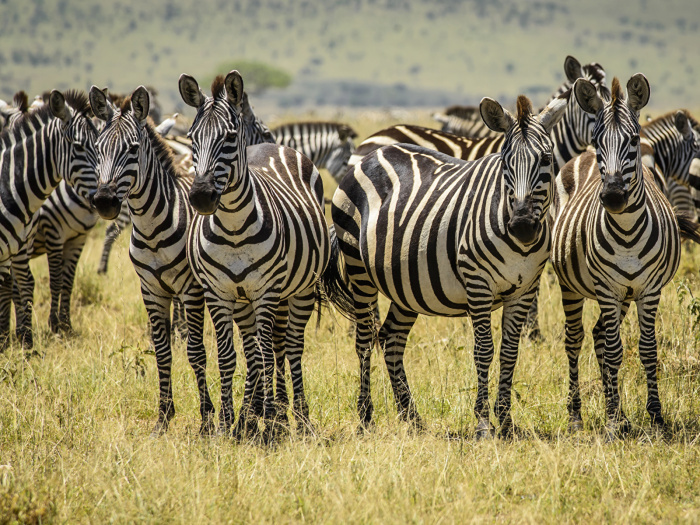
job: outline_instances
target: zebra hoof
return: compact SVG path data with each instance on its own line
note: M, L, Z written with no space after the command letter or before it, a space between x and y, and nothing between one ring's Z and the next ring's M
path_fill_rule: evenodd
M541 342L543 338L540 330L538 326L530 330L527 336L530 341L533 342Z
M662 429L666 427L665 421L663 417L662 417L660 413L656 413L658 414L650 414L651 418L651 422L652 428L660 428Z
M569 433L575 433L579 432L583 430L583 424L581 419L571 419L569 423L568 428Z
M202 437L209 437L215 435L216 431L215 419L213 413L210 413L205 416L200 426L198 434Z
M495 438L495 429L488 420L483 420L478 423L475 433L476 440L491 440Z
M23 349L27 350L31 350L33 347L33 334L31 329L17 329L16 332L16 336L20 343Z

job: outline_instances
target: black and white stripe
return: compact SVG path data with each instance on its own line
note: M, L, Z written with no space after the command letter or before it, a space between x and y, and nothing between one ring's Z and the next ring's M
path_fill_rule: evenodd
M309 159L291 148L268 144L246 148L244 135L241 131L240 101L243 91L243 82L238 71L232 71L224 78L218 77L212 85L212 98L203 94L194 78L184 74L180 78L180 92L185 102L198 110L188 136L192 138L195 181L190 192L190 202L200 214L195 218L189 240L188 254L195 274L202 283L217 335L221 381L221 402L220 423L225 432L233 424L232 377L237 363L233 344L233 319L241 330L248 367L244 399L235 433L245 432L250 416L262 414L268 423L286 417L287 398L284 383L284 357L289 361L294 393L294 409L299 430L308 424L308 406L304 393L301 366L305 328L314 306L316 284L328 264L331 251L329 233L323 214L323 187L318 171ZM276 358L277 362L277 408L273 400L272 386ZM265 431L272 431L275 425L269 424Z
M94 86L89 93L95 115L107 122L97 141L99 185L94 199L95 207L103 218L112 219L119 213L122 201L126 200L133 226L130 241L129 254L140 280L142 297L149 317L159 376L159 413L153 434L165 432L174 413L171 378L172 353L171 348L170 310L173 298L178 298L184 305L188 330L187 355L195 374L200 397L201 433L209 433L212 429L214 409L206 384L206 354L203 342L204 302L203 290L194 276L187 259L187 238L194 213L186 198L193 180L176 169L171 151L147 120L150 101L148 92L142 85L116 109L102 91Z
M27 247L31 244L36 225L36 212L64 178L82 198L89 199L96 186L94 143L97 131L91 121L89 103L84 93L72 91L61 93L53 90L46 106L30 113L26 113L0 136L0 256L0 275L8 276L11 270L19 288L17 315L17 333L25 347L31 347L33 343L31 328L33 289L34 281L29 269ZM12 291L12 280L5 278L0 289L0 338L6 343L9 332Z
M478 389L475 410L478 419L477 436L489 436L488 373L494 353L491 325L491 311L503 306L503 342L500 353L501 370L496 412L504 433L511 432L510 394L521 329L542 270L549 256L550 230L546 217L552 196L553 162L550 132L567 107L566 99L555 99L540 115L532 114L528 98L519 97L517 118L512 116L493 100L483 99L480 113L491 128L506 134L501 151L470 163L417 146L401 144L383 147L367 156L342 180L333 198L332 215L351 284L358 325L355 348L360 359L360 393L357 407L364 426L371 422L373 408L370 393L370 357L372 346L372 310L380 292L391 300L390 309L379 334L400 417L420 423L404 371L403 356L407 337L418 315L471 316L474 329Z
M357 133L348 125L335 122L293 122L276 127L272 130L276 143L295 149L306 156L320 169L326 168L337 183L346 173L348 166L348 162L354 150L354 143L353 139L357 137Z
M602 373L606 401L607 429L611 437L630 426L620 405L618 374L623 354L619 328L631 302L636 301L640 328L639 354L647 376L648 394L647 408L654 424L663 425L657 382L657 346L655 332L655 321L661 290L675 274L680 258L679 227L671 207L649 171L641 162L639 112L648 102L650 85L641 73L629 79L626 98L617 79L613 80L611 101L602 100L591 83L579 79L574 86L575 98L586 111L596 116L593 136L596 153L586 153L564 166L557 180L557 194L553 208L555 219L552 248L552 264L559 278L566 319L565 345L569 361L570 386L568 407L571 429L581 429L581 403L578 378L578 359L583 339L582 311L585 298L597 299L601 313L593 332L595 350Z

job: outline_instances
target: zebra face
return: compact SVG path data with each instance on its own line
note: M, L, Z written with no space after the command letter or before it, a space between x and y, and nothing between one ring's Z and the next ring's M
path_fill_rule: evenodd
M97 141L99 183L94 199L94 205L101 217L111 220L118 216L122 202L136 186L141 162L142 143L145 139L145 121L150 103L148 92L142 86L137 89L121 108L115 108L107 98L105 92L93 86L90 93L91 102L96 116L106 121L106 125L100 134Z
M496 102L490 99L484 99L481 103L481 113L485 123L493 130L504 132L506 136L501 152L503 176L503 186L509 215L508 232L523 245L530 245L537 241L542 234L547 211L552 199L553 166L552 143L549 133L563 115L567 106L567 98L556 98L538 115L533 115L530 101L525 96L519 96L517 103L517 118L513 117Z
M90 202L94 196L97 186L96 168L97 164L96 145L97 131L89 116L89 106L84 94L78 94L74 92L67 93L68 101L61 92L53 90L49 98L49 107L52 114L58 121L63 139L60 153L57 158L58 169L68 184L73 187L78 195Z
M575 97L584 111L595 115L596 119L593 131L592 145L596 148L597 162L601 177L600 202L609 213L618 214L626 210L630 196L641 183L642 175L640 144L640 135L639 112L648 102L650 90L648 80L640 73L631 78L627 85L628 97L626 98L616 77L613 81L611 100L605 102L599 97L591 83L579 78L574 86Z
M238 179L246 168L245 155L246 140L241 126L240 105L243 94L243 81L238 71L233 70L225 78L217 77L212 84L212 97L208 97L202 92L194 78L184 74L180 76L179 89L184 102L198 110L188 134L192 141L192 158L195 170L195 178L189 193L190 204L198 213L207 215L216 212L222 194L233 181Z
M339 142L338 146L334 148L330 154L326 164L327 168L331 175L336 180L340 180L344 175L347 172L349 160L355 148L352 138L347 138L344 140Z

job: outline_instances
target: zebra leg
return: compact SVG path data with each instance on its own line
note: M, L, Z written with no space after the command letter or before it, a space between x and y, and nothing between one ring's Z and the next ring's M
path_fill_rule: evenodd
M12 273L16 280L17 290L18 296L15 301L16 315L16 334L18 339L21 343L23 348L28 349L33 349L32 319L33 313L33 295L35 282L29 264L29 259L25 247L12 259Z
M63 288L63 252L62 247L57 247L47 241L46 245L49 273L49 280L51 297L50 312L48 323L51 332L56 333L60 332L60 327L59 314L61 302L61 296Z
M12 300L13 284L14 280L10 272L2 277L0 284L0 351L4 351L9 346L10 338L10 323Z
M63 262L62 287L60 297L60 304L58 316L58 329L67 332L73 331L70 310L71 298L74 285L76 269L88 235L81 235L69 241L64 245L62 258Z
M265 443L270 443L276 439L278 432L276 417L276 411L273 388L273 379L275 363L272 339L272 334L279 302L278 294L268 294L254 302L253 307L255 311L258 348L258 355L262 365L262 386L264 395L263 408L263 418L265 422L265 428L263 439Z
M191 289L177 302L182 305L187 325L187 355L189 363L195 374L199 394L200 406L200 413L202 421L199 431L199 435L211 435L214 431L214 418L215 410L209 392L206 379L206 370L207 360L206 351L203 341L203 332L205 308L204 296L201 288L195 286L195 290Z
M475 415L477 419L476 439L490 438L494 436L495 430L489 419L489 406L488 381L489 369L493 359L494 351L491 324L491 302L481 302L478 309L469 307L473 326L475 343L474 356L477 374L477 395L475 405Z
M158 419L152 431L151 436L156 437L168 431L170 420L175 416L175 410L173 401L171 376L172 362L172 355L170 337L170 317L171 297L155 293L142 287L143 300L149 317L151 332L151 337L154 348L159 379L159 408Z
M221 386L221 406L219 416L219 433L227 435L233 424L235 417L232 399L232 383L236 365L236 355L233 340L233 303L229 301L224 301L212 294L205 292L206 304L209 309L214 326L217 342L217 349Z
M289 406L289 402L286 384L286 341L289 319L289 300L280 301L273 330L273 346L275 362L275 372L276 380L275 399L277 415L281 423L288 424L288 418L287 414Z
M605 347L603 353L603 382L606 399L606 410L607 418L606 431L609 438L613 438L629 430L629 423L621 407L619 389L618 377L623 355L623 349L620 334L620 326L623 316L623 304L625 313L630 302L621 303L613 298L599 297L599 301L603 322L605 338Z
M419 314L404 309L392 302L383 325L379 332L379 343L384 353L384 359L390 379L399 417L403 420L411 422L416 428L422 428L423 424L415 406L414 400L411 393L404 367L404 355L407 338Z
M258 432L258 419L263 416L264 395L261 383L262 372L260 363L258 359L258 350L255 311L249 303L235 303L234 308L233 318L241 334L244 355L246 360L246 376L244 388L244 395L238 420L233 431L233 436L238 439L243 439L251 437Z
M567 407L569 415L569 431L573 432L582 430L583 426L581 414L581 402L579 382L579 357L584 335L582 320L582 314L585 301L583 297L561 286L562 302L566 319L565 330L565 348L569 363L569 391Z
M540 341L542 338L539 325L538 310L539 284L539 280L538 282L534 297L530 306L525 322L525 330L528 337L531 341Z
M655 328L656 316L659 300L659 294L645 297L637 301L638 319L640 329L639 352L641 361L645 369L647 378L648 396L646 408L651 418L651 422L653 426L664 427L664 420L661 414L661 404L658 392L657 373L658 355Z
M107 274L109 260L112 248L116 240L122 232L118 219L109 224L106 230L102 253L101 256L97 271L98 274Z
M499 357L500 365L499 390L494 410L500 424L502 437L507 438L512 437L517 430L512 421L511 412L511 398L513 377L518 355L520 338L524 322L530 309L530 305L537 291L535 287L516 301L504 303L502 315L502 339Z
M296 423L297 433L313 432L313 427L310 420L308 403L305 394L303 379L302 360L305 342L305 328L313 313L316 302L316 286L308 288L290 299L289 303L290 313L286 336L286 354L289 364L294 396L293 403L293 411Z
M177 333L182 340L188 339L188 324L186 318L185 306L178 297L174 297L173 300L172 326L173 330L173 334Z

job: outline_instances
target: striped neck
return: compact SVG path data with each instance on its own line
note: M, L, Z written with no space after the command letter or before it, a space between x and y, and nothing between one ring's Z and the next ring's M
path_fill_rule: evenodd
M599 205L604 215L604 218L607 224L622 233L629 233L635 231L643 217L647 212L647 200L644 179L643 167L638 153L636 167L636 175L634 180L630 182L629 189L629 195L626 208L621 213L615 214L607 212L599 201Z

